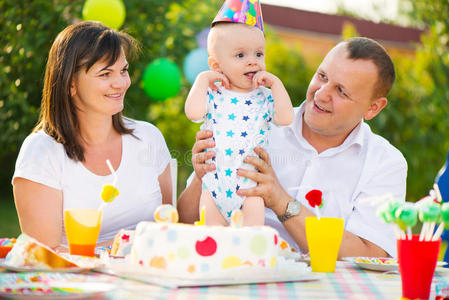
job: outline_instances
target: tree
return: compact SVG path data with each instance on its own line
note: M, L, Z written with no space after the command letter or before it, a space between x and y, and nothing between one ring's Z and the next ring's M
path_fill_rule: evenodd
M2 12L0 31L0 42L2 54L0 58L0 133L0 164L4 170L0 176L0 186L10 191L10 181L18 151L22 142L37 122L39 112L46 60L50 48L57 34L68 25L79 21L84 0L36 0L32 1L18 0L0 0L0 8ZM183 78L181 91L178 95L163 102L153 102L143 92L141 79L146 66L156 58L167 57L181 66L187 53L197 47L195 35L208 26L222 5L222 1L178 0L125 0L126 19L122 29L132 35L141 43L142 51L138 58L130 63L131 86L127 93L124 114L132 118L150 121L160 128L165 137L173 157L178 158L180 188L184 187L185 179L191 171L190 150L195 140L195 134L199 127L184 116L184 102L191 85ZM268 69L283 80L292 98L298 103L303 99L309 79L306 63L299 52L286 45L277 38L274 32L267 29Z
M408 14L410 24L423 27L428 29L421 39L421 44L417 46L416 55L413 59L397 57L394 61L396 68L397 79L389 98L389 104L383 113L372 121L374 130L380 133L401 150L407 160L409 168L408 172L407 193L408 200L414 201L426 195L431 188L438 170L443 165L449 145L449 124L447 120L449 116L449 26L446 15L449 10L449 2L445 0L426 1L422 0L401 0L402 11Z
M1 0L0 7L2 13L0 28L0 133L0 160L3 170L0 176L1 187L8 189L19 147L36 123L38 118L46 59L52 43L58 33L69 24L79 21L84 0L36 0L32 1L18 0ZM154 59L161 57L168 57L180 65L187 52L195 47L195 33L209 25L210 18L219 8L219 0L207 4L198 0L126 0L125 3L127 14L123 29L142 43L142 52L137 61L131 62L130 74L133 84L127 94L125 115L139 119L148 119L153 102L148 99L141 88L141 77L146 65Z

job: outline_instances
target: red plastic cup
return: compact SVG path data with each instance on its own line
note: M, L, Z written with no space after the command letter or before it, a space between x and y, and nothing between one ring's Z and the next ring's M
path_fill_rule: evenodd
M419 235L413 235L412 240L407 239L403 240L401 239L397 240L397 245L399 265L399 270L401 275L402 287L402 296L409 299L429 299L432 280L436 266L438 256L441 242L441 238L437 241L419 241Z

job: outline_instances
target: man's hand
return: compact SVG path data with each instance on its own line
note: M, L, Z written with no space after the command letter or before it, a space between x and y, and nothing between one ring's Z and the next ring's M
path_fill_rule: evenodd
M237 191L238 195L247 197L250 196L258 196L264 199L265 206L273 210L278 216L284 213L288 203L291 199L291 196L282 188L272 167L268 153L260 147L256 147L254 151L260 158L252 156L247 156L244 161L256 167L260 171L258 172L241 169L236 173L240 176L246 177L253 180L258 183L256 187L248 189L241 189Z
M212 131L208 130L202 130L196 133L196 141L192 149L192 162L193 166L196 176L200 179L208 172L215 170L215 164L207 164L206 161L210 159L216 155L215 151L208 151L204 152L205 149L211 148L215 147L215 142L210 139L213 135Z

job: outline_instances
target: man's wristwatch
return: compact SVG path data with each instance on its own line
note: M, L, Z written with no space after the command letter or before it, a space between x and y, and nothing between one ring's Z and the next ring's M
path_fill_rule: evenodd
M295 200L288 203L286 210L284 214L280 216L278 216L279 221L282 223L286 221L288 219L299 214L301 209L301 205L300 202L295 199Z

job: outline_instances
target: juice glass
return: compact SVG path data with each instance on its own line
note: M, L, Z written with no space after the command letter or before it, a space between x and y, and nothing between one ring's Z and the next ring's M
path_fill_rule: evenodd
M431 285L437 262L437 260L441 243L441 239L434 241L419 241L419 235L413 235L412 239L401 239L397 240L397 245L399 265L399 270L401 275L402 289L402 297L410 299L428 299L431 291Z
M70 254L74 255L95 256L95 249L100 230L102 218L102 211L94 209L66 209L64 212L64 222L69 248Z
M322 217L318 220L317 217L306 217L305 228L306 226L306 236L308 244L311 263L312 272L335 272L336 262L342 239L344 228L344 220L340 218L336 218Z

